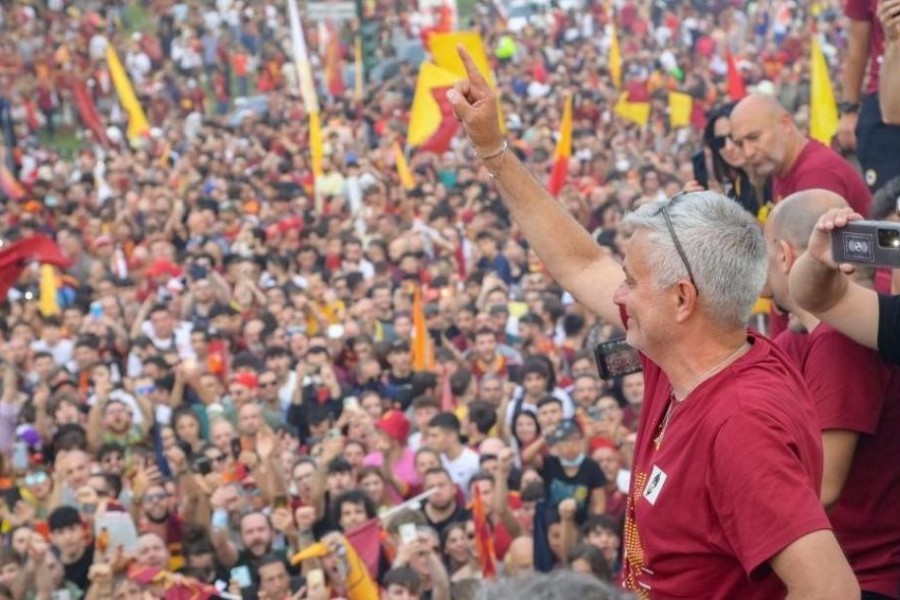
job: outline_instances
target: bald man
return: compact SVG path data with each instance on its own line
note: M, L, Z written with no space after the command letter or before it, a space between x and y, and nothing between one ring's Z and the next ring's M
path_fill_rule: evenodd
M528 536L520 536L513 540L507 552L504 562L504 576L510 577L534 571L534 541L532 537Z
M858 344L801 308L791 296L789 275L794 264L805 251L813 229L821 216L830 210L847 206L842 198L827 190L814 189L793 194L774 208L765 229L769 261L769 283L777 303L792 313L809 333L800 349L797 365L811 394L822 430L824 464L821 497L836 535L863 590L863 598L896 598L900 583L900 462L900 368L882 362L875 351ZM775 338L778 345L784 344L787 333Z
M772 97L764 95L751 95L739 102L730 116L732 140L741 151L749 169L761 176L773 178L773 197L775 203L798 191L815 188L824 188L842 196L859 214L868 215L871 195L865 183L853 167L838 154L817 141L809 139L799 130L790 114Z

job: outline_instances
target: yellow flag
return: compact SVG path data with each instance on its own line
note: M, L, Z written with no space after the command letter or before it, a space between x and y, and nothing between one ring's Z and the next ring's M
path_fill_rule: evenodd
M58 302L58 287L56 270L54 265L44 264L40 266L39 285L39 310L42 316L51 316L60 314L60 308Z
M358 34L354 40L354 61L355 67L354 71L355 93L356 100L361 102L363 100L364 92L364 80L361 37Z
M398 142L395 142L394 146L395 156L395 161L396 169L400 179L401 183L406 190L410 190L415 187L415 183L413 175L409 167L403 150Z
M617 89L621 89L622 85L622 67L621 52L616 28L614 24L610 25L612 29L610 49L609 52L608 67L613 83Z
M669 105L669 115L671 128L686 127L690 125L693 101L692 97L688 94L677 92L670 92L668 97Z
M629 102L627 99L627 92L620 95L619 99L614 107L614 113L622 118L633 122L639 125L644 126L648 123L651 109L650 103L646 102Z
M120 104L128 116L127 136L130 141L134 141L149 132L149 123L116 52L111 43L107 43L106 50L106 56L111 78L119 99Z
M320 116L318 112L313 112L309 114L309 142L313 174L317 178L321 177L323 173L323 163L324 151L322 137Z
M432 94L433 88L449 87L463 77L453 72L426 61L421 64L414 97L411 107L407 139L407 143L411 146L419 146L428 140L440 126L442 117L439 105Z
M440 67L457 74L463 79L466 75L465 69L457 51L457 46L462 45L472 58L481 73L492 86L495 82L493 73L490 69L486 47L480 34L472 31L461 31L463 32L432 33L429 38L429 46L434 63Z
M839 115L827 66L818 38L813 35L812 44L811 72L810 113L810 137L828 145L837 131Z

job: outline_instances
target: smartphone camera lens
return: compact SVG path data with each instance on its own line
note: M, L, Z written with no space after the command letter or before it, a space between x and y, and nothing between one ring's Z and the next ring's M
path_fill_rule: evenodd
M900 249L900 230L894 229L888 229L878 228L878 242L880 247L891 249Z

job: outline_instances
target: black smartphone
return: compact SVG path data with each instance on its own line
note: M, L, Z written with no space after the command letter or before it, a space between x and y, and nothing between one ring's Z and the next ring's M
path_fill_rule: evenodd
M210 460L205 456L200 456L195 459L194 463L194 467L196 471L200 474L205 476L212 472L212 464Z
M707 166L705 152L702 150L692 155L691 160L693 171L693 178L699 185L706 189L709 187L709 174Z
M238 459L243 449L241 439L236 437L237 438L232 438L231 443L231 448L232 454L235 459Z
M638 352L621 339L599 343L594 349L594 353L600 376L604 381L643 371Z
M832 234L832 252L835 261L839 263L843 262L869 265L873 267L881 267L900 268L900 224L886 221L869 221L863 220L850 222L846 227L834 230Z

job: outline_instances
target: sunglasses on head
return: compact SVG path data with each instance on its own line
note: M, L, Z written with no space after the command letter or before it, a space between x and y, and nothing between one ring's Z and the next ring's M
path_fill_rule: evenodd
M25 476L24 481L25 485L30 486L40 485L48 480L48 473L41 471L37 471L29 474Z
M669 208L674 206L686 193L680 192L667 201L661 204L660 208L657 214L661 213L664 218L667 228L677 252L686 269L690 281L699 296L699 288L696 283L691 267L684 250L677 235L669 213Z

